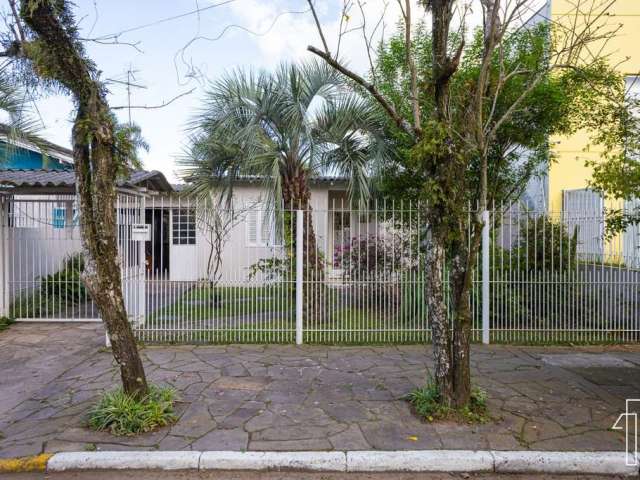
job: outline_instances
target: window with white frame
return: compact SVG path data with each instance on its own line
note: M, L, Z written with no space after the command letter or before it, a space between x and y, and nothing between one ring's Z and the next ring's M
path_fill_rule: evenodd
M173 209L172 216L172 243L175 245L195 245L196 241L196 231L195 210L191 208L179 208Z
M275 216L273 212L262 208L248 210L246 217L246 242L247 246L256 247L271 247L280 245L278 229L276 227Z

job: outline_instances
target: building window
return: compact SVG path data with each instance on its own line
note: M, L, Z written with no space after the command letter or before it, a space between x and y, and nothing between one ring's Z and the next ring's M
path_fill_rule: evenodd
M252 210L247 213L246 222L246 236L247 246L256 247L269 247L280 246L282 242L277 228L276 227L275 216L273 212L265 210Z
M64 228L65 226L66 212L66 208L53 207L53 228Z
M194 209L184 208L173 209L172 231L173 245L194 245L196 242L196 236L195 213Z

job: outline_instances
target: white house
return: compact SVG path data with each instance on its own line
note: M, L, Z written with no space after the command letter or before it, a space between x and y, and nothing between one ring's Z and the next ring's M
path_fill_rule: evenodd
M275 222L284 222L284 214L277 220L265 202L266 197L262 181L255 179L241 182L234 188L233 221L222 239L219 256L212 248L212 224L203 220L202 209L183 192L183 186L170 185L162 173L155 171L133 171L129 177L118 182L118 215L121 262L125 275L143 275L149 280L176 282L193 282L211 278L210 264L220 258L216 279L228 284L244 284L250 281L261 282L261 277L250 277L251 267L263 259L283 257L285 247L279 237ZM3 303L5 312L13 299L40 286L42 278L60 271L68 258L82 251L75 195L75 179L73 170L17 169L0 170L0 259L0 280L3 286ZM331 273L335 247L349 242L352 235L372 233L372 224L350 208L344 179L324 177L313 180L311 191L312 218L318 247ZM132 228L147 225L148 237L134 237Z
M146 262L150 270L172 281L189 281L207 278L212 273L207 271L210 257L217 257L212 251L212 240L217 238L215 221L205 216L197 204L183 193L183 186L173 186L173 192L148 192L145 202L145 221L151 228L151 239L146 246ZM293 217L284 214L276 215L266 202L267 196L261 181L254 179L240 182L234 186L232 208L222 207L218 212L228 225L223 237L218 274L221 279L229 282L246 280L252 266L262 259L283 256L285 248L279 234L285 221L294 221ZM318 247L327 263L331 265L336 245L348 242L354 233L367 231L373 228L350 207L345 180L325 177L312 180L311 195L312 221Z

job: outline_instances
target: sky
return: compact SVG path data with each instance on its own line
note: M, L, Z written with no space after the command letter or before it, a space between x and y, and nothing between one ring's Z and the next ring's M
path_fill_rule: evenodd
M136 85L129 88L132 106L154 106L163 104L180 95L185 94L163 108L152 109L132 108L131 119L140 126L151 149L141 155L146 169L161 170L172 183L178 180L175 160L182 152L188 137L189 122L203 105L203 96L208 84L227 72L237 68L269 69L284 61L298 61L314 57L306 48L309 44L322 46L306 0L76 0L76 17L79 21L81 37L111 43L106 45L92 41L86 42L88 54L95 61L109 87L109 102L112 107L127 107L128 101L127 80ZM42 122L42 134L46 139L63 146L70 146L73 106L70 98L61 95L33 99L34 117ZM377 32L377 38L391 34L400 18L400 12L396 0L363 0L369 34L382 14L384 20ZM331 49L335 50L343 0L315 0L317 11ZM340 55L355 70L365 73L368 63L360 30L355 30L343 38ZM348 16L349 26L356 27L361 24L362 15L355 3ZM413 1L414 21L425 18L424 10ZM115 110L121 121L128 121L128 108ZM114 37L121 43L114 46Z
M131 109L132 120L140 126L151 149L141 155L146 169L160 170L173 182L177 181L175 159L182 153L188 134L188 123L203 105L203 95L208 83L214 81L226 72L236 68L270 69L281 62L302 60L314 56L305 50L308 44L322 46L306 0L189 0L77 0L75 13L80 23L80 36L113 43L112 34L118 34L117 41L135 43L135 48L128 45L106 45L86 41L88 53L102 71L102 78L108 81L110 106L118 107L128 106L127 86L121 82L129 80L138 86L130 88L132 106L149 106L160 105L185 92L193 91L161 109ZM42 134L46 139L69 148L74 108L69 97L58 95L34 99L32 106L34 118L42 122ZM318 12L330 43L335 44L343 0L315 0ZM343 41L342 53L353 68L363 72L367 65L362 49L361 33L354 32ZM367 0L368 18L377 18L384 11L383 0ZM385 20L389 32L397 20L399 12L393 0L386 9ZM128 121L127 108L115 110L121 121ZM354 10L349 21L354 25L360 15Z

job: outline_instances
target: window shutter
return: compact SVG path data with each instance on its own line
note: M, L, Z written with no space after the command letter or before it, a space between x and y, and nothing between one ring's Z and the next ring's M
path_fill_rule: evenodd
M271 236L272 232L271 221L271 216L268 212L263 210L261 213L261 245L265 246L269 246L272 242Z
M248 212L246 220L247 245L253 246L257 245L258 241L258 211L253 210Z

